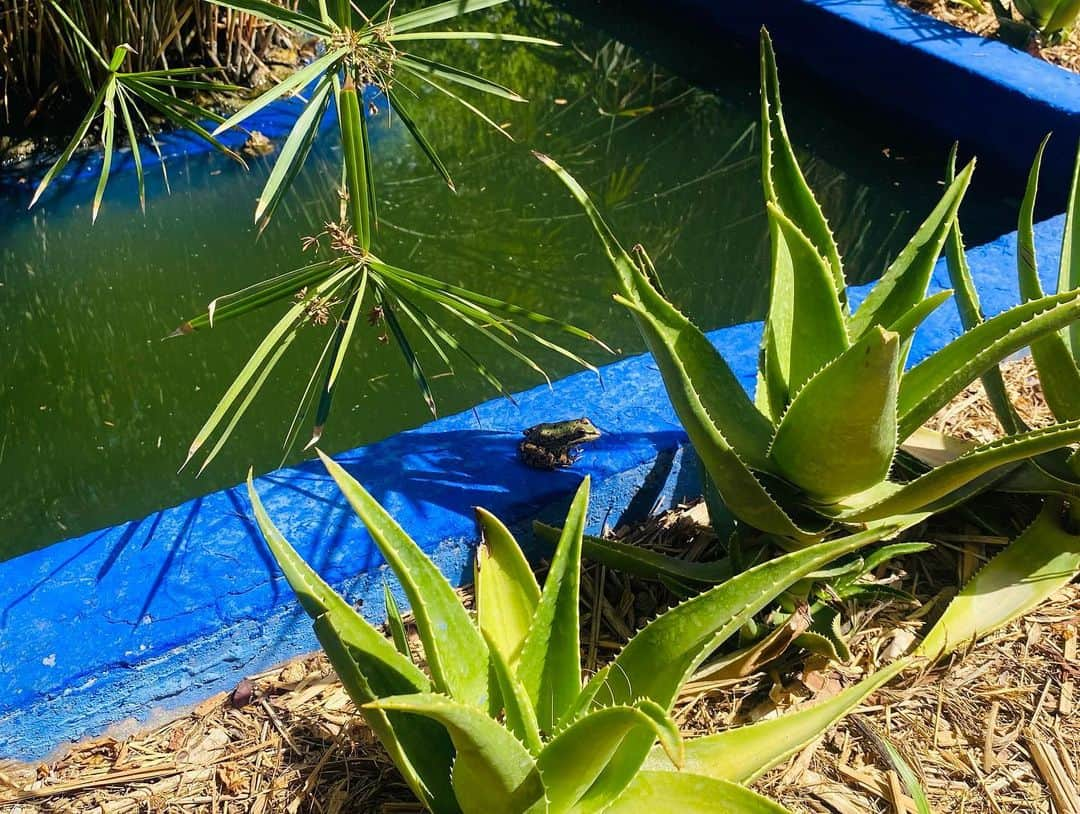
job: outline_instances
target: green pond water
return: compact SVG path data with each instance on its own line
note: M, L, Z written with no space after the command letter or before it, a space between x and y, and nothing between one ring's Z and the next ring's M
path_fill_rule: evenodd
M0 372L0 559L148 513L241 480L249 465L264 472L283 463L282 439L325 334L306 328L223 452L201 477L177 472L191 438L280 310L276 307L186 338L161 339L213 298L305 262L300 236L317 233L336 210L334 185L340 159L329 131L275 221L258 237L252 225L253 206L270 165L257 159L246 173L217 154L170 161L171 195L166 195L157 172L149 174L150 203L145 217L138 211L131 175L114 177L98 224L90 224L91 183L76 185L27 213L25 194L0 197L0 332L4 357ZM549 37L566 44L559 50L459 43L445 56L519 90L532 101L527 105L479 103L518 140L512 144L449 100L427 97L415 114L456 178L456 195L440 183L397 126L375 134L381 222L376 250L386 260L513 301L592 329L625 355L643 349L632 322L608 297L609 270L591 230L563 189L527 152L531 147L555 156L585 184L627 242L643 242L660 268L669 294L704 328L761 318L767 291L768 249L759 179L756 54L726 49L689 59L697 45L672 32L650 29L646 52L635 28L606 18L583 24L568 12L534 1L489 14L483 25ZM854 282L879 275L940 194L941 145L910 138L917 151L884 137L871 115L851 110L790 71L784 90L789 124L810 178L832 219ZM376 440L431 419L399 354L370 328L357 336L322 447L334 452ZM438 359L425 356L441 415L459 411L495 395L472 375L439 376ZM973 242L1007 231L1015 208L988 198L966 204L966 232ZM537 385L540 377L504 355L481 353L512 390ZM575 370L562 358L538 354L554 378ZM599 364L613 357L581 343L574 347ZM574 406L552 403L552 417L564 417Z

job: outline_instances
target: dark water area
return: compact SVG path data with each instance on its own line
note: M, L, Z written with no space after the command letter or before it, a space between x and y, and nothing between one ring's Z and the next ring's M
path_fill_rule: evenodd
M261 236L252 225L253 207L271 164L256 159L247 173L219 154L208 153L168 162L171 193L166 195L159 172L148 172L148 213L139 212L132 174L114 176L98 224L89 222L93 182L70 184L29 212L21 190L0 199L0 340L5 353L0 375L0 559L144 514L240 481L250 465L259 473L307 456L281 449L290 420L329 328L307 327L249 410L222 454L200 478L177 470L198 428L282 309L277 306L195 335L166 341L161 338L213 298L307 262L301 243L336 217L340 156L332 129L324 133L279 215ZM373 123L381 221L375 247L384 260L560 317L593 331L624 355L644 347L627 314L610 299L610 270L591 229L560 184L529 155L530 148L550 154L572 171L601 205L623 241L647 246L671 297L701 326L709 329L762 317L767 297L768 246L759 174L756 54L719 44L702 59L697 45L580 7L588 22L545 2L523 2L490 11L470 25L547 37L564 43L558 50L487 42L440 46L448 60L513 87L531 100L527 105L474 100L516 139L512 143L449 99L426 95L413 112L456 178L456 195L443 185L397 123ZM939 195L944 155L940 144L889 140L876 113L851 109L794 72L784 85L788 123L809 178L833 223L852 283L876 278L901 248ZM364 323L353 345L322 447L330 452L361 445L423 423L431 417L400 355ZM964 206L965 231L972 244L1012 229L1016 202L989 187ZM441 375L438 357L425 356L441 415L461 411L496 394L473 374ZM541 377L508 356L486 349L479 354L514 391L542 383ZM561 356L538 356L553 379L576 370ZM599 348L580 343L572 347L599 364L613 359ZM552 418L563 418L574 406L552 403Z

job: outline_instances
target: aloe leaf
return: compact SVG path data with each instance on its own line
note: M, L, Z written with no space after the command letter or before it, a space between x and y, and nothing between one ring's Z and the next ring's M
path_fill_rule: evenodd
M1080 317L1080 290L1052 295L1017 306L976 326L908 371L901 380L898 405L900 439L906 438L933 415L972 380L1011 354L1050 332L1058 330Z
M450 189L456 191L456 188L448 170L432 145L420 129L401 101L399 96L388 89L387 94L389 103L434 168L446 182Z
M77 128L72 138L62 152L59 158L52 165L39 183L28 207L32 208L52 181L66 166L86 135L105 97L107 91L112 82L110 81L102 84L95 95L87 112Z
M1065 337L1061 333L1051 332L1031 343L1031 352L1047 404L1058 421L1066 421L1080 418L1080 370ZM1031 168L1020 212L1018 227L1018 276L1021 297L1026 301L1042 298L1044 294L1038 274L1034 230L1034 212L1039 176L1044 151L1049 138L1049 134L1040 145Z
M895 515L930 509L953 493L1001 468L1059 448L1080 442L1080 420L1055 425L1042 429L1009 436L981 446L918 477L904 485L892 485L890 492L879 499L861 500L857 497L835 512L834 516L846 522L861 522L885 519Z
M412 655L404 622L395 598L388 583L384 582L384 603L386 611L388 625L394 645L401 654L412 660Z
M775 405L787 403L790 394L797 392L811 377L848 348L849 343L841 306L827 263L807 236L771 201L767 207L773 246L773 263L766 354L775 354L775 362L766 362L766 370L779 370L783 381L770 381L770 403L778 416Z
M482 631L490 651L493 671L502 701L504 721L507 728L524 744L532 755L539 755L543 747L540 730L534 707L521 683L514 674L513 670L499 651L497 642L490 637L486 632Z
M474 565L474 581L478 624L488 640L495 642L500 653L509 664L513 665L526 638L541 599L541 590L525 556L509 530L493 515L481 508L475 508L483 539L477 549Z
M769 33L762 27L760 38L762 144L762 176L766 200L779 207L813 243L830 268L836 295L845 311L847 307L846 285L840 255L827 221L802 172L791 144L783 114L775 55Z
M390 29L396 34L400 34L460 16L507 2L507 0L448 0L417 10L399 15L390 19Z
M882 738L880 744L890 764L899 777L909 795L913 800L917 814L934 814L918 776L892 743Z
M515 665L517 675L533 704L542 731L551 733L581 692L579 617L580 563L583 530L587 515L590 480L587 476L579 487L571 504L563 531L531 624Z
M625 791L609 808L605 809L606 814L684 814L691 811L697 814L792 814L786 808L742 786L731 782L689 773L679 774L665 772L643 771L636 775Z
M315 90L311 98L298 118L282 146L260 195L255 210L254 221L258 223L268 221L276 210L286 191L301 169L313 145L330 98L331 83L324 79Z
M329 51L306 66L294 72L247 104L220 124L213 132L215 136L239 124L275 100L293 92L301 90L316 78L337 70L337 64L348 52L348 47L344 46Z
M1011 622L1036 606L1073 580L1080 571L1080 531L1075 510L1071 515L1062 500L1055 498L1047 501L1037 518L1026 530L973 576L947 607L944 613L914 652L914 656L935 660Z
M940 291L928 297L920 302L889 327L889 330L898 334L901 341L901 351L899 355L898 367L901 371L905 368L913 336L918 327L942 304L953 295L952 289Z
M899 376L898 364L900 345L899 334L876 327L812 378L795 397L779 424L770 452L780 474L815 498L826 503L869 488L887 478L896 448L896 405Z
M613 704L632 703L636 698L648 697L667 709L673 704L679 689L701 663L773 599L796 582L835 559L858 550L887 536L892 529L881 527L819 544L779 557L742 572L731 579L663 613L636 634L616 657L602 679L593 678L584 691ZM587 795L590 800L605 800L627 766L637 767L651 745L651 739L631 736Z
M1059 293L1080 288L1080 229L1076 222L1080 214L1080 146L1078 146L1077 160L1074 166L1061 251L1057 289ZM1080 359L1080 325L1074 323L1064 332L1068 338L1073 358Z
M310 34L328 37L332 34L334 29L317 19L301 12L277 4L268 0L207 0L215 5L243 12L268 21L288 27L295 28Z
M413 54L406 55L402 54L397 57L398 64L405 67L417 75L424 75L455 83L471 89L517 102L527 101L514 91L490 80L455 67L417 56Z
M146 206L146 199L142 158L133 122L126 98L126 91L122 86L118 86L116 99L125 128L136 173L136 179L141 212L145 214Z
M320 451L320 458L399 579L408 598L436 689L464 702L486 710L491 699L488 686L489 662L487 646L450 584L434 564L373 497L337 463Z
M876 672L833 697L799 710L753 724L735 727L716 734L685 741L685 761L682 771L741 784L749 784L799 751L852 711L872 693L909 666L911 661L901 660ZM646 771L671 771L670 761L660 749L654 747L644 765Z
M638 546L584 534L583 541L583 558L600 562L618 571L646 579L668 578L683 583L710 585L722 582L732 576L732 566L730 560L726 559L704 562L695 562L665 555ZM535 520L533 526L534 533L539 539L553 546L559 538L560 529Z
M652 741L659 737L661 746L674 766L680 767L682 763L683 743L678 726L661 706L648 699L643 699L633 706L611 706L594 710L575 721L546 744L536 761L544 781L551 811L573 811L584 794L605 769L626 737L633 731L646 732ZM612 799L624 790L636 773L635 767L625 767L620 788L613 782ZM594 805L603 805L603 801L594 801Z
M968 164L948 187L931 213L873 288L855 314L850 318L848 327L852 337L860 337L876 325L887 326L898 320L909 310L925 298L932 272L948 238L958 210L971 179L974 168L973 162Z
M426 717L436 721L446 728L456 750L452 778L453 786L458 804L464 814L489 814L496 811L532 814L547 811L544 786L535 761L526 748L506 729L481 710L439 695L424 693L383 698L364 706L385 711L398 711Z

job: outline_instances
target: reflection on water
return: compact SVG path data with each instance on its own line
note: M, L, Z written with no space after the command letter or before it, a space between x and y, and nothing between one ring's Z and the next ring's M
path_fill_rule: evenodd
M281 442L321 340L318 328L308 328L238 429L225 452L202 478L174 474L193 435L276 314L269 312L167 343L160 338L214 297L292 267L301 261L300 235L317 233L336 207L333 187L340 163L331 138L324 138L275 221L258 240L252 225L253 204L268 169L264 161L245 174L215 154L170 163L172 194L166 197L158 175L148 174L150 204L145 218L138 211L131 177L114 177L101 220L91 228L88 207L92 186L71 187L28 214L23 197L2 202L9 216L0 225L0 332L7 357L0 372L0 558L136 516L240 480L248 464L263 472L281 463ZM378 134L381 257L588 327L625 354L643 347L629 319L609 300L608 268L588 225L558 183L527 153L530 146L559 158L602 204L620 235L644 243L661 271L668 293L708 329L761 316L766 296L767 246L759 179L755 61L750 54L733 57L711 91L699 89L546 3L528 2L491 12L486 25L551 37L566 44L560 49L456 45L455 62L523 91L529 105L487 104L485 109L518 140L513 144L445 99L431 97L414 111L456 179L456 195L443 186L395 126ZM852 279L868 279L880 273L937 193L936 176L882 155L882 145L815 111L816 101L788 92L789 118L812 181L833 217ZM426 407L396 351L375 341L374 328L356 341L323 445L333 451L369 442L428 420ZM443 375L432 382L443 414L461 410L493 395L475 377ZM502 355L484 356L514 390L536 385L539 378ZM539 357L553 375L572 371L564 359ZM580 348L592 361L610 359L592 346ZM553 403L553 418L567 411Z

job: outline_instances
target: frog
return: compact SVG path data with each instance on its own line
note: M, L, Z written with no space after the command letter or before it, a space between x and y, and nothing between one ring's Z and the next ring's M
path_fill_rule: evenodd
M569 467L580 457L581 451L578 445L595 441L601 437L601 432L587 416L575 419L555 422L542 423L522 431L525 437L518 446L519 457L526 465L536 469L547 470Z

